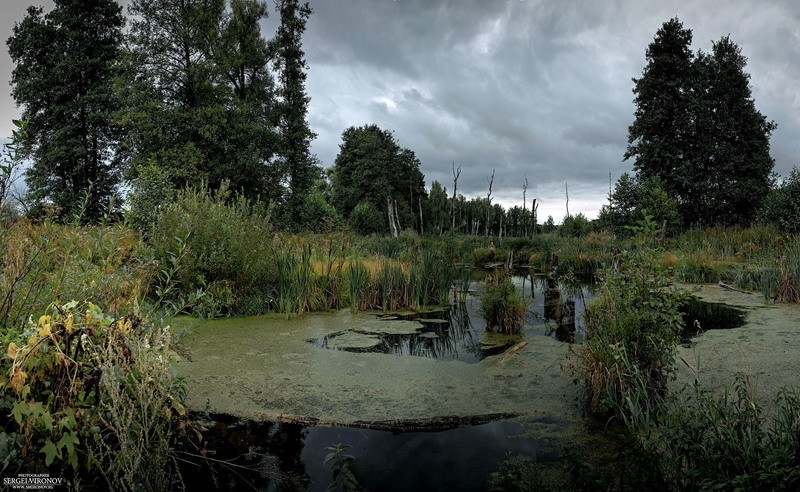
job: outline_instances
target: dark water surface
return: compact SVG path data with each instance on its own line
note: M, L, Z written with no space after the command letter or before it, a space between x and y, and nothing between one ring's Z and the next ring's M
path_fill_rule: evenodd
M585 336L583 313L587 302L593 298L594 286L587 284L566 285L560 284L557 299L563 302L572 302L572 319L566 322L552 307L554 300L543 275L512 276L513 283L522 292L523 300L529 307L525 317L525 324L520 335L511 337L487 333L484 321L480 313L480 300L481 284L466 296L465 303L453 305L441 311L414 314L386 315L386 319L398 319L421 322L423 326L414 334L361 333L367 337L376 337L381 340L377 345L366 348L360 347L340 347L335 342L338 337L352 336L352 331L342 331L309 341L320 347L357 352L366 352L456 360L468 363L475 363L487 357L501 353L519 341L531 336L550 336L566 342L572 342ZM376 323L384 317L378 314Z
M352 468L361 485L368 491L486 491L489 474L495 470L507 453L521 453L539 461L555 461L559 455L541 452L541 441L517 436L524 430L521 425L512 421L501 421L437 432L412 432L396 434L386 431L345 427L306 427L296 424L274 423L239 423L219 416L216 423L204 434L208 449L215 449L214 460L231 461L228 465L213 464L214 473L185 464L184 469L188 490L251 490L272 491L295 490L324 491L332 481L332 464L323 465L329 446L337 443L348 444L345 453L354 458Z

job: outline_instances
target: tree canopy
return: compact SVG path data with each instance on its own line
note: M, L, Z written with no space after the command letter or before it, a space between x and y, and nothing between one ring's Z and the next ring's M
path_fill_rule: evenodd
M640 78L634 80L635 120L629 128L628 147L624 157L635 159L634 168L644 180L658 177L669 195L677 200L685 225L716 224L728 225L747 224L755 217L758 206L770 189L773 160L769 154L769 137L776 126L756 109L749 83L749 75L744 71L747 61L740 49L727 36L714 43L710 54L700 51L696 56L691 50L692 33L676 17L661 26L646 52L647 63Z
M23 108L22 119L27 121L27 136L22 145L33 164L25 174L30 197L39 202L51 202L66 218L80 212L85 219L96 219L111 211L110 204L120 180L119 167L110 146L118 139L118 130L112 118L120 103L113 90L115 68L121 44L124 21L120 6L112 0L55 0L54 9L44 15L42 8L30 7L23 21L15 25L13 34L7 41L10 56L16 65L12 73L13 97Z
M387 198L395 201L397 205L397 215L402 228L419 228L419 208L427 196L424 187L424 177L420 169L420 163L413 151L400 147L392 133L373 124L360 127L350 127L342 133L342 142L332 170L332 204L345 218L349 218L359 203L367 203L387 218L380 231L388 230L388 215Z

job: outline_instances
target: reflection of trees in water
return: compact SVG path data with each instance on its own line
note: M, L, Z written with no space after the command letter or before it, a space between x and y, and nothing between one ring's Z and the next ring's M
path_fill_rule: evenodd
M472 329L469 315L462 303L456 303L448 309L433 315L442 316L443 322L438 323L423 322L424 328L420 333L409 335L392 335L384 336L390 353L433 358L444 358L459 359L460 350L466 350L470 352L469 348L478 344L475 340L475 335ZM411 317L408 319L425 319L427 315L420 317Z
M293 491L307 490L309 479L302 458L302 454L308 430L297 424L262 422L238 422L228 417L218 416L214 426L203 433L204 445L201 454L209 459L198 458L191 463L184 463L182 473L187 490L270 490Z

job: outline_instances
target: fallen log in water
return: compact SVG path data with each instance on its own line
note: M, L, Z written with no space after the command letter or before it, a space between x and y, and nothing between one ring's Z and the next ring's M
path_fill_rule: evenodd
M528 341L523 341L518 343L508 350L508 351L503 357L500 362L503 363L507 360L506 359L523 348L528 344Z

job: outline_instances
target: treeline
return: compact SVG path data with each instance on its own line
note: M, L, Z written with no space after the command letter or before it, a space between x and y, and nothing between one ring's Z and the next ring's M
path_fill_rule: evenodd
M217 188L225 181L249 198L259 198L282 206L289 221L298 221L297 211L322 171L308 148L314 136L305 120L309 99L305 91L306 65L301 39L312 8L295 0L281 0L275 4L276 32L268 39L261 30L262 21L271 17L267 2L255 0L132 0L127 18L115 0L55 1L54 9L44 14L42 7L30 7L8 41L9 54L16 65L12 73L13 97L22 110L25 131L18 158L32 162L25 174L29 208L51 206L61 218L79 213L89 221L120 212L120 203L113 200L122 186L133 184L133 192L164 196L191 184ZM168 189L147 189L162 184Z
M315 135L307 123L306 69L302 39L312 9L296 0L281 0L275 3L276 30L270 38L260 28L271 15L267 3L259 0L133 0L127 18L114 0L56 1L52 11L32 6L7 42L15 66L12 76L13 96L23 110L11 166L28 159L27 196L20 200L29 214L52 213L65 220L78 216L87 221L125 216L129 223L145 233L180 190L190 186L211 190L225 188L272 209L269 217L279 229L324 232L347 226L361 233L397 233L408 228L421 233L527 237L556 230L554 218L538 218L536 199L527 200L527 177L521 191L522 204L506 209L492 202L493 171L487 178L487 195L468 199L457 191L461 169L453 163L453 191L435 181L427 191L419 160L412 150L402 147L392 133L373 124L343 130L339 156L326 171L308 149ZM669 232L696 226L747 225L757 220L792 230L800 230L800 203L796 172L776 188L768 139L776 126L755 108L741 50L726 36L713 44L711 53L690 51L692 33L675 18L662 25L646 52L647 64L634 86L636 110L624 159L634 159L634 174L622 174L596 221L567 213L559 230L570 237L605 228L622 235L646 213Z

